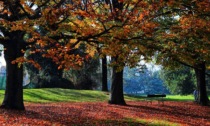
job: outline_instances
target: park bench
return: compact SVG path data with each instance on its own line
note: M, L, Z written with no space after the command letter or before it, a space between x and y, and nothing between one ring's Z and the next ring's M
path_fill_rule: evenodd
M146 98L147 104L150 103L152 104L152 101L158 101L158 104L162 103L163 106L164 104L164 98L167 96L164 94L148 94Z

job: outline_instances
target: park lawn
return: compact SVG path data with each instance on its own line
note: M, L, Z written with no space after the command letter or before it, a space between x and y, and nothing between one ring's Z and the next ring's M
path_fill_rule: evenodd
M104 93L99 91L87 90L75 90L71 89L53 88L46 88L42 89L24 89L24 101L27 102L39 103L54 102L89 102L104 101L104 100L108 99L108 95L107 95Z
M109 93L100 91L86 90L77 90L71 89L53 88L43 88L41 89L24 89L24 102L39 103L59 102L89 102L104 101L108 101L109 97ZM194 100L193 95L166 95L168 96L164 99L167 101L192 101ZM145 98L145 96L137 96L125 95L125 100L128 101L135 101L144 100ZM3 99L4 95L4 90L0 90L0 103ZM210 95L209 98L210 100Z
M171 101L194 101L194 99L193 95L167 95L166 98L166 100Z
M210 107L204 108L200 106L193 103L193 96L191 95L184 96L176 95L167 95L166 99L164 106L159 105L155 102L151 105L144 102L145 96L133 96L125 95L125 99L128 105L128 106L109 105L107 102L109 98L109 94L106 92L86 90L78 90L55 88L45 88L43 89L24 89L24 99L26 110L25 112L20 112L1 110L0 108L0 123L7 125L28 125L32 124L43 125L66 125L71 123L76 125L77 123L86 125L90 124L99 125L133 125L131 126L140 125L159 126L163 125L176 126L181 126L187 124L205 124L203 125L210 124L209 120L210 118L206 113L210 113ZM2 102L4 95L4 90L0 90L0 102ZM7 122L7 120L11 120L15 120L17 119L20 121L11 122ZM185 118L184 115L188 115L187 119L188 121L182 120ZM5 121L5 114L8 119ZM59 115L63 115L62 119ZM73 120L71 120L76 117L79 117Z
M62 89L63 88L42 88L40 89L24 89L24 102L37 103L42 103L59 102L92 102L108 100L108 94L100 91L84 90ZM4 96L4 90L0 90L0 101L2 101Z

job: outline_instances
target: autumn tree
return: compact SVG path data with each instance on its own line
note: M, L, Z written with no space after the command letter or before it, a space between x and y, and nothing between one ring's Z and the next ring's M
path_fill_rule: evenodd
M110 30L105 29L101 30L93 27L94 22L90 22L93 17L91 17L92 14L86 13L83 8L84 4L80 1L68 1L62 0L58 1L48 0L44 1L23 0L19 0L15 1L0 1L0 14L1 44L3 44L5 48L5 58L7 65L7 78L5 96L1 108L17 109L24 110L22 85L23 79L23 69L21 63L24 62L28 62L33 63L36 67L40 66L34 62L33 59L24 59L24 51L32 46L36 46L43 47L47 45L51 45L48 50L42 50L38 49L31 51L31 53L44 51L48 52L41 56L51 58L55 63L59 65L58 69L64 68L75 67L81 66L83 58L80 58L80 56L73 53L75 49L71 49L78 46L81 41L87 41L85 42L93 41L96 37L102 35ZM44 36L37 31L37 27L41 27L48 32ZM81 22L81 20L84 16L89 17ZM89 46L89 50L85 51L93 52ZM95 31L97 34L93 35Z
M24 109L22 94L22 69L21 62L29 62L39 67L32 59L26 59L23 57L25 49L35 45L40 47L51 46L46 50L39 49L31 50L31 53L40 52L46 52L42 56L47 58L51 58L58 66L58 69L64 69L77 68L81 67L84 60L90 56L94 56L97 50L98 45L102 45L101 49L101 55L112 56L112 63L110 64L113 68L113 77L111 91L110 103L115 104L125 104L123 93L123 70L124 66L128 66L133 67L137 65L141 56L147 61L157 50L163 52L164 52L167 38L171 37L167 32L160 30L159 22L156 20L158 16L162 16L162 12L159 10L164 10L165 6L164 2L148 1L138 1L134 0L128 1L119 0L105 1L84 0L80 1L72 0L69 1L65 0L48 0L44 1L32 0L19 0L15 1L1 1L0 20L2 34L1 42L5 47L5 59L7 63L7 71L8 75L7 80L7 84L5 96L2 107L7 108ZM82 57L73 52L78 49L81 44L86 46L84 53L90 54L86 57ZM160 43L156 43L161 37L156 37L157 33L167 36ZM46 31L45 35L39 34L41 33L36 31L37 27L42 28ZM177 34L176 36L183 34L184 33L173 31ZM185 26L185 23L179 26ZM198 27L203 30L201 26ZM179 38L177 39L184 40Z
M24 29L29 27L23 27L23 24L27 25L31 24L25 20L33 19L37 17L39 17L39 12L34 13L30 15L23 7L23 5L19 2L24 2L22 1L15 1L17 2L9 1L0 1L1 8L0 9L0 20L2 36L1 37L1 44L3 44L5 48L5 58L7 66L6 70L7 74L6 85L5 97L1 107L5 108L24 109L23 100L22 81L23 83L23 69L20 65L12 63L12 61L16 60L16 58L21 57L25 54L21 51L26 49L27 44L24 39L24 35L26 34L26 31L20 30L18 29ZM19 22L22 22L22 26L21 23Z
M0 42L4 45L5 49L5 58L7 66L7 76L5 96L1 107L3 108L24 110L22 85L23 79L23 68L21 64L23 62L28 62L34 64L37 68L39 65L34 62L33 59L24 59L24 51L32 46L38 46L43 47L50 44L52 48L45 50L39 50L31 51L31 53L43 51L48 52L42 57L54 57L53 60L54 62L59 63L63 65L65 64L67 68L71 66L77 66L81 64L81 59L79 56L72 54L70 50L70 46L73 47L77 44L70 45L64 49L59 48L61 44L66 42L72 37L68 33L62 30L65 24L59 27L58 26L65 21L70 15L70 11L72 11L73 6L70 1L61 0L59 1L47 0L43 1L35 0L22 0L10 1L12 0L4 1L0 0L0 22L1 26L0 27L1 33ZM48 31L46 35L42 36L36 29L36 27L41 27ZM55 57L61 57L69 62L65 62L60 63L58 58ZM58 54L54 54L55 50L57 50ZM74 2L76 7L77 2ZM66 29L68 32L68 26ZM64 35L65 32L68 35ZM59 41L61 43L55 43Z
M159 8L163 8L162 4L159 4L159 2L151 1L139 1L133 0L129 1L113 0L108 0L104 2L102 1L86 1L85 11L82 11L83 18L77 24L82 31L77 30L77 34L76 41L78 41L80 35L90 35L87 37L82 36L87 40L82 40L96 48L101 44L100 50L100 54L102 57L106 56L110 56L112 60L110 65L113 69L112 76L112 83L109 103L114 104L125 104L123 92L123 68L126 66L135 67L143 56L142 60L149 60L156 50L152 48L148 48L148 46L154 45L152 37L155 33L158 26L158 24L152 19L156 18L157 14Z
M93 55L97 50L98 45L102 45L100 51L102 56L106 55L112 57L113 76L111 96L110 103L117 104L125 104L123 93L123 85L122 76L124 66L128 66L132 67L136 66L139 61L141 56L144 56L144 59L149 59L150 56L153 55L154 49L147 49L143 43L147 43L150 39L157 25L153 20L155 13L158 8L158 2L149 1L121 1L113 0L112 2L108 1L91 1L86 0L77 2L75 0L71 6L70 4L68 9L72 9L71 14L65 21L56 25L57 21L47 17L52 17L57 15L59 11L48 9L46 15L46 20L50 22L50 27L47 27L48 31L50 31L48 36L52 36L53 39L58 38L62 36L63 38L51 48L45 56L51 58L58 64L60 64L60 67L68 67L68 65L75 62L73 57L67 55L72 47L78 47L82 44L85 44L87 48L86 53ZM46 24L42 24L44 28Z
M160 50L159 61L162 64L169 65L170 66L175 65L180 63L187 66L194 68L197 80L197 87L199 91L199 104L204 105L208 105L208 98L206 90L206 81L205 77L206 67L208 68L209 64L209 53L210 49L209 42L210 40L209 35L210 31L209 26L210 25L209 21L210 3L208 0L202 1L184 1L176 2L174 1L166 2L166 7L161 11L167 12L167 14L158 19L168 23L162 23L161 28L163 32L161 32L161 37L157 35L155 38L159 43L155 49Z
M148 60L151 55L153 55L154 50L147 49L142 43L145 43L150 40L151 35L154 34L154 28L158 25L150 19L156 17L154 12L157 8L158 3L152 3L145 1L122 1L114 0L112 1L106 1L105 7L109 10L102 12L106 12L112 22L102 22L105 29L108 25L112 29L108 32L111 32L105 36L98 38L99 42L103 44L102 51L105 55L111 56L112 60L111 65L113 69L112 72L112 78L111 91L109 103L114 104L125 104L123 93L123 67L128 66L133 67L137 65L140 60L140 57L144 56L144 60ZM107 37L110 36L110 38Z
M107 16L100 16L104 18L97 18L97 22L93 24L99 28L103 28L110 33L103 36L97 36L97 42L104 44L103 53L112 57L113 75L113 83L114 83L111 91L110 103L119 104L124 104L124 101L122 87L122 77L123 67L127 65L130 66L135 66L139 60L140 55L143 55L147 59L157 51L160 54L159 63L166 64L166 61L177 61L180 63L192 66L195 69L198 82L199 94L200 99L200 104L205 105L208 103L208 99L206 91L204 71L205 71L204 63L208 65L208 56L201 53L207 53L209 37L208 35L209 31L208 27L209 23L208 11L209 13L209 1L182 1L178 2L174 1L162 1L158 2L152 1L122 1L114 0L112 1L105 1L106 5L102 4L94 11L100 15L102 11ZM169 19L169 22L165 23L163 22ZM111 22L107 21L108 18ZM201 32L203 33L201 37Z

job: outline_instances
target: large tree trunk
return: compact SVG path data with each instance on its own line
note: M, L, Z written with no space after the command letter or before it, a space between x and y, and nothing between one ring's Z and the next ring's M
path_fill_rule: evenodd
M5 95L1 108L11 109L24 110L23 95L23 86L22 88L23 80L23 68L21 64L20 66L17 64L12 64L11 62L17 58L23 56L23 54L21 51L22 48L17 44L18 45L13 44L16 42L14 41L7 43L5 52L6 70L6 86Z
M118 73L117 68L116 66L113 66L112 78L111 89L110 94L110 98L109 103L112 104L124 105L126 104L124 99L123 88L123 70L119 71Z
M206 85L205 70L206 72L205 62L200 62L202 63L196 64L196 68L194 69L195 71L197 81L198 95L198 102L199 104L204 106L208 105L209 100L208 97L206 89Z
M102 91L108 91L107 78L107 60L106 56L102 58Z
M124 105L126 104L124 99L123 88L123 68L121 71L117 71L117 66L113 66L112 79L110 97L109 103L112 104ZM123 7L123 2L119 2L118 0L112 0L112 6L115 13L116 13L115 17L115 21L120 21L119 16L118 18L118 14L122 11ZM118 60L117 55L116 57L112 57L113 62Z

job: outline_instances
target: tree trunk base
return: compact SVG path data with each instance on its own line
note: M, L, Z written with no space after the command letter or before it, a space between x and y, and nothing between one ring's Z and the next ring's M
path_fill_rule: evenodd
M23 107L10 106L2 105L1 104L0 109L14 110L17 110L24 111L25 109L24 105Z
M207 102L195 102L202 106L210 106L210 102L207 98Z
M108 103L111 104L122 105L124 105L122 106L127 105L125 101L116 102L114 101L109 100Z
M198 97L198 101L199 105L203 106L207 106L209 105L209 101L207 93L206 84L206 77L205 73L206 69L206 65L205 61L201 61L203 62L197 63L195 66L195 70L194 68L195 72L197 81Z

